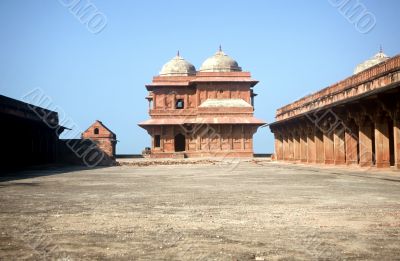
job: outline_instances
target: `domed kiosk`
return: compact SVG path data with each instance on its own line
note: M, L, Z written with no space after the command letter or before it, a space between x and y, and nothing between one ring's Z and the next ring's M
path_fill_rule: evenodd
M186 76L195 75L196 71L195 66L190 63L180 56L179 52L178 51L177 55L163 66L160 73L160 76Z
M354 74L357 74L367 69L383 62L389 59L390 57L383 53L382 47L379 52L369 59L358 65L356 67L354 71Z
M235 60L230 57L223 52L221 46L220 46L219 50L211 57L205 60L202 65L200 69L200 72L240 72L243 70L242 69Z

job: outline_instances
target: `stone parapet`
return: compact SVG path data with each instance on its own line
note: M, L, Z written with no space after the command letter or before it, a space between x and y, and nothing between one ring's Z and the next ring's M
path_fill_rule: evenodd
M321 90L313 94L304 97L296 101L281 108L276 111L276 121L281 121L318 109L331 106L340 102L344 102L351 99L364 94L375 92L379 92L380 89L384 89L400 82L400 54L382 63L377 65Z

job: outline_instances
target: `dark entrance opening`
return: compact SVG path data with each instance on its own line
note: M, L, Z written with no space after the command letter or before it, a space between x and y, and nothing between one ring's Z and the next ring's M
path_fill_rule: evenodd
M177 152L185 151L185 136L182 134L180 133L176 135L174 140L175 150Z
M376 157L375 140L375 124L373 123L371 123L371 133L372 149L372 157L373 165L376 165Z
M154 138L154 146L155 148L159 148L160 146L160 135L155 135Z
M359 137L358 135L357 142L357 164L361 163L360 162L360 146Z

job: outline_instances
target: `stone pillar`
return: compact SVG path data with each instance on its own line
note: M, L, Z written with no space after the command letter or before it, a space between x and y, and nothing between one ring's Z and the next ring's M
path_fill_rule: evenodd
M368 121L369 120L359 121L359 160L360 158L359 165L362 167L369 167L373 166L372 145L373 127L372 122Z
M164 130L165 126L161 126L160 137L160 147L161 151L163 151L164 153L165 149L165 144L164 146L165 139L165 135L161 135L166 131Z
M345 155L347 165L354 165L358 164L358 132L353 124L349 124L345 131L345 147L346 157Z
M218 138L218 142L217 140L218 146L218 150L222 150L222 133L221 129L222 131L222 126L220 125L218 125L218 136L217 134Z
M172 103L170 109L175 109L176 102L177 98L176 99L176 94L175 91L173 95L172 98L173 96Z
M307 163L315 163L316 161L316 156L315 137L315 130L314 126L310 127L309 127L307 131Z
M315 139L316 157L316 163L324 164L324 146L323 135L321 131L317 128L315 131Z
M197 109L200 105L200 92L198 91L196 91L195 95L196 107Z
M293 139L293 136L291 132L288 137L288 148L289 152L288 159L289 161L293 161L294 157Z
M393 121L393 125L394 131L393 129L394 137L394 143L395 161L395 165L397 169L400 169L400 114L397 114Z
M200 132L201 133L200 131L196 131L196 150L199 151L202 149L201 146L201 136Z
M344 127L341 125L339 125L334 131L334 164L337 165L345 164L345 134Z
M324 163L327 164L334 164L334 141L333 132L331 131L324 133L323 139L324 145Z
M283 150L282 148L283 144L282 135L279 133L275 133L275 148L276 160L280 161L283 160L283 156L282 154Z
M295 132L293 140L294 150L294 161L299 161L301 160L300 143L300 136L298 132Z
M283 136L283 160L286 161L288 160L289 155L289 151L288 138L286 134L286 132Z
M301 162L306 163L307 161L307 155L308 151L307 146L307 135L305 131L303 129L300 133L300 158Z
M388 121L384 118L380 117L376 117L375 122L375 146L376 162L376 166L379 168L386 168L390 167L390 157L389 140L389 136Z

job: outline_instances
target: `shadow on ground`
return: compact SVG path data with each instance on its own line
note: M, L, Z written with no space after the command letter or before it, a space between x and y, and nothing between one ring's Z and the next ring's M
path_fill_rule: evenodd
M68 173L71 172L87 170L93 170L107 168L111 166L106 166L90 167L82 166L60 165L45 165L41 166L37 166L24 169L2 170L0 177L0 183L5 182L17 180L26 179L44 176L49 176ZM18 184L23 184L22 182ZM33 184L29 183L31 185Z

